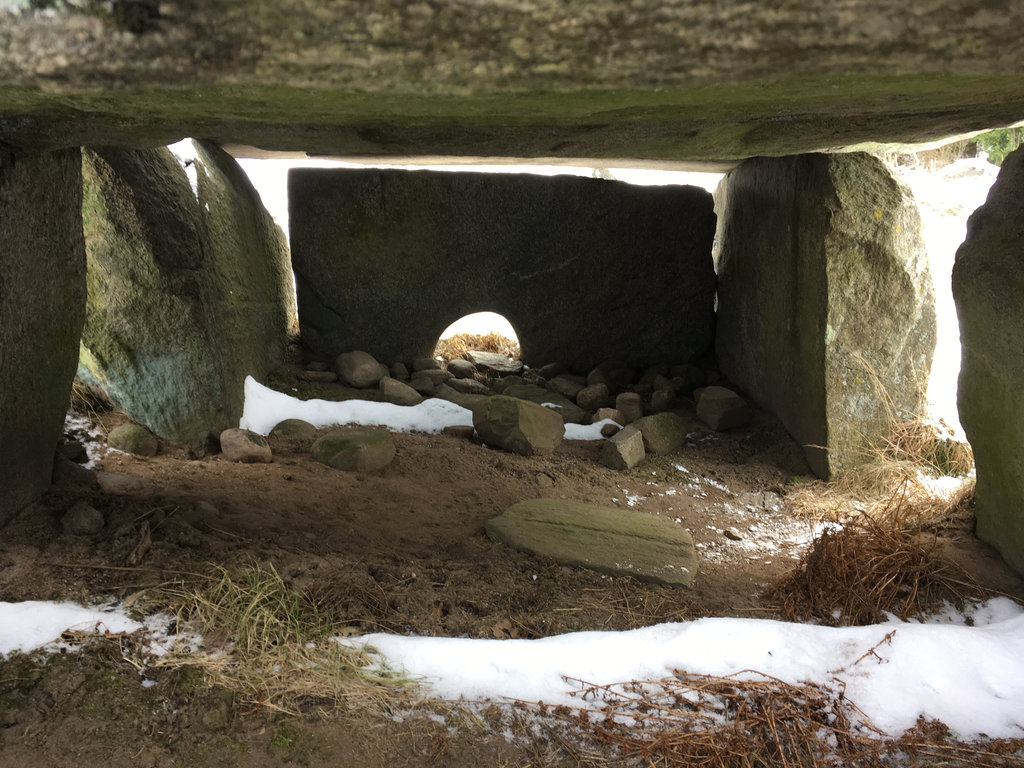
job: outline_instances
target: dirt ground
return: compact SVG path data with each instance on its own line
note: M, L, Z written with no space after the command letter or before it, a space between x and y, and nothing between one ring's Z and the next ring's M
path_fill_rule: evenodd
M627 628L706 616L780 617L769 587L791 569L812 538L815 520L793 513L795 493L813 486L800 449L773 418L759 414L748 428L729 433L712 433L686 404L677 412L689 423L690 438L683 448L620 473L598 463L599 443L567 442L552 456L521 457L448 435L396 434L397 458L382 473L363 475L338 472L307 457L308 442L276 440L271 464L235 464L217 454L196 460L170 448L149 459L110 451L96 466L102 480L70 472L41 502L0 530L0 600L118 600L211 570L211 566L273 565L287 582L312 594L353 630L479 637L532 638L578 630ZM26 766L255 766L288 764L347 766L578 765L573 748L552 737L544 748L507 741L498 729L478 729L463 738L425 711L397 717L344 714L290 718L263 711L247 711L229 696L169 671L151 688L141 689L138 674L108 642L86 652L39 659L19 657L0 665L0 764ZM557 565L489 540L483 523L517 501L540 497L565 498L669 517L691 531L702 559L691 589L671 589ZM1024 599L1024 587L993 551L975 539L966 522L939 531L946 549L987 588ZM60 517L77 500L86 500L105 515L105 528L93 538L63 534ZM124 417L105 413L102 426L109 428Z

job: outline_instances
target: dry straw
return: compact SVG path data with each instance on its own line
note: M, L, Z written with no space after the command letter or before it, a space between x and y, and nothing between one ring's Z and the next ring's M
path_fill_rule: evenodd
M793 621L816 621L830 625L866 625L885 620L887 613L905 619L927 615L944 601L963 602L966 598L979 596L982 590L963 569L942 555L936 537L921 532L920 510L902 488L883 505L839 525L828 528L816 538L796 569L774 586L773 593L782 600L784 618Z
M846 696L841 683L834 690L813 683L792 684L748 669L726 677L678 672L669 679L596 686L576 680L588 705L549 708L541 704L518 702L558 721L583 744L617 752L622 764L634 766L725 768L834 768L844 767L880 768L897 765L930 766L1024 766L1024 740L996 740L973 744L957 742L941 723L923 721L898 739L886 739ZM596 761L583 759L579 765L597 765Z
M483 335L463 333L439 340L434 352L434 357L441 357L446 361L464 358L467 352L474 351L492 352L503 354L514 359L518 359L520 355L520 347L518 342L494 332Z
M272 566L254 564L233 573L222 567L215 568L215 577L201 587L180 586L169 593L176 604L180 631L195 633L202 638L201 648L183 646L157 661L157 666L199 668L208 683L232 691L253 709L264 708L293 714L318 709L356 708L371 705L381 706L399 693L403 682L385 673L370 671L368 654L344 645L332 639L340 625L305 594L290 587Z

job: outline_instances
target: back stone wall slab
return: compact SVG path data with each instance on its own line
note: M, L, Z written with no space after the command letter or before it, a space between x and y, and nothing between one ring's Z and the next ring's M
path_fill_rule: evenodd
M633 365L688 361L705 352L712 344L715 280L711 252L716 222L710 193L696 187L637 187L620 182L569 176L356 170L295 169L289 177L291 243L303 344L328 359L348 350L363 349L383 361L408 361L431 354L439 334L453 321L476 311L495 311L509 319L519 338L524 360L532 366L561 361L582 372L610 357Z

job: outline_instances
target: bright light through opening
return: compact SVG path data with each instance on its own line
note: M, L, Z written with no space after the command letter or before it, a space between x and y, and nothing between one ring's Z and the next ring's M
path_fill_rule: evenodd
M440 335L439 339L447 339L459 334L484 335L495 333L511 340L519 342L517 336L512 326L506 318L499 314L491 312L479 312L467 315L448 326Z

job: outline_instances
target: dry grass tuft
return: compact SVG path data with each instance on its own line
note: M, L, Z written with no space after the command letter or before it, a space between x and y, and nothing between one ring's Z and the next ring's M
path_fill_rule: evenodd
M958 743L941 723L923 722L897 740L887 739L869 724L861 711L842 692L814 684L793 684L749 670L725 677L678 672L669 679L600 686L580 682L587 705L549 708L537 703L518 703L560 721L565 729L576 732L580 742L615 748L628 765L722 768L837 768L844 766L879 768L895 764L966 766L1024 766L1021 750L1024 740L995 740L978 744Z
M467 352L472 351L494 352L506 355L514 359L519 359L521 353L518 341L506 337L494 332L485 335L469 334L457 334L448 338L439 340L434 351L434 357L441 357L446 361L463 358Z
M93 388L76 378L73 382L69 405L69 410L86 415L95 422L98 414L112 410L113 406L103 393Z
M938 539L920 532L924 526L922 509L901 490L891 496L886 503L825 531L816 538L796 569L773 588L774 594L782 600L785 619L792 621L816 621L829 625L866 625L884 621L888 613L904 619L926 615L945 600L957 602L980 593L980 589L964 570L940 554Z
M364 652L344 646L332 639L338 624L303 593L291 588L273 568L252 565L234 574L218 566L217 575L201 588L180 587L170 593L178 606L179 630L192 631L202 638L202 649L183 647L156 662L159 666L200 668L207 682L236 693L254 709L263 708L294 714L320 709L357 708L364 706L381 706L399 694L402 681L368 668L370 660Z

